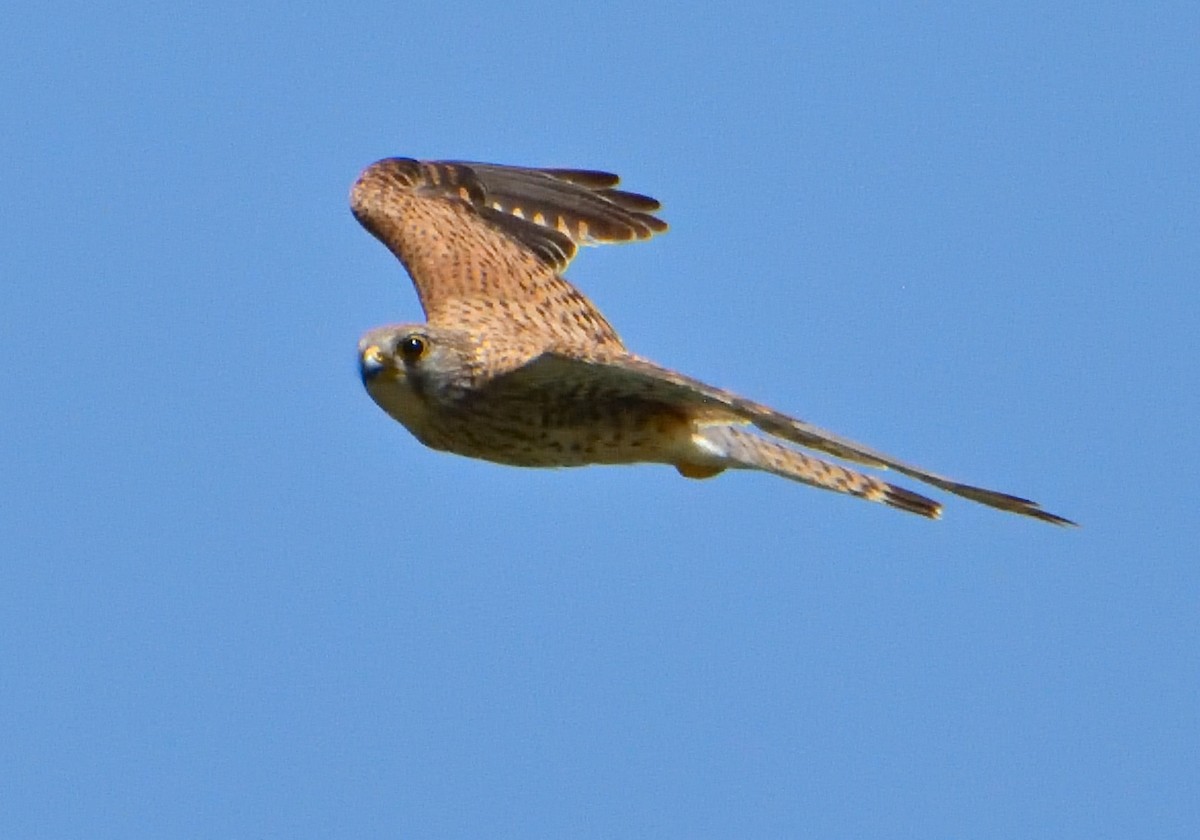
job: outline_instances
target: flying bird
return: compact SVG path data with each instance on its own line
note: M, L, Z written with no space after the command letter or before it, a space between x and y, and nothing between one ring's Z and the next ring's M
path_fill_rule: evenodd
M598 464L663 463L694 479L712 477L728 469L752 469L939 519L942 504L879 478L801 451L793 444L871 468L890 469L975 502L1060 525L1074 524L1029 500L951 480L631 353L597 307L562 276L580 246L641 241L667 230L655 199L617 188L618 176L602 171L529 168L468 162L389 158L364 169L349 196L354 217L402 262L413 281L428 322L379 327L364 334L358 346L362 383L374 401L428 447L497 463L530 467L565 467Z

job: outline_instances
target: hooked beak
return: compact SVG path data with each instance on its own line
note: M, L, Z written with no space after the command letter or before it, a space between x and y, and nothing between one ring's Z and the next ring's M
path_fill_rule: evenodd
M386 367L385 358L378 345L371 345L360 354L360 374L364 383L374 378L384 371Z

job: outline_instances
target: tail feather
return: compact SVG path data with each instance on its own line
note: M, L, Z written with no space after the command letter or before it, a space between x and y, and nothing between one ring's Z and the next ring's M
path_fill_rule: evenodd
M865 474L817 458L733 426L708 426L697 431L693 440L705 453L707 466L714 467L758 469L819 488L847 494L934 519L940 518L942 506L929 498Z

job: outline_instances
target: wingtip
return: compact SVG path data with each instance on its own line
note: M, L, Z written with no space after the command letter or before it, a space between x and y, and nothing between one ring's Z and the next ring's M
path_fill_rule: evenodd
M1081 527L1078 522L1057 515L1040 509L1035 505L1033 509L1025 512L1027 515L1048 523L1067 528L1077 528Z
M968 485L952 484L945 489L972 500L997 509L1032 518L1062 527L1078 527L1078 523L1042 509L1038 503L1022 497Z

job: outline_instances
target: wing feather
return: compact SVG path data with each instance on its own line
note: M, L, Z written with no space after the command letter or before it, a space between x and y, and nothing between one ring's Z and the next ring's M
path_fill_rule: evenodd
M547 228L565 235L576 245L595 245L643 240L667 230L667 224L652 214L662 206L651 197L612 188L619 182L619 177L611 173L588 170L556 169L538 169L469 162L455 162L441 165L465 167L472 171L483 188L487 207L516 216L541 228ZM555 267L561 271L567 263L563 262Z
M352 191L351 202L355 215L373 234L379 225L375 217L389 208L380 205L380 188L406 190L420 195L458 201L529 249L557 272L563 272L575 255L578 246L629 242L647 239L668 229L668 224L653 214L662 207L654 198L613 188L620 180L615 174L591 170L530 168L471 162L447 161L422 162L410 159L394 158L378 162L363 172Z
M617 359L578 359L548 352L501 379L509 378L525 387L536 382L579 383L586 383L589 393L597 393L608 399L638 399L653 400L687 409L693 416L714 422L746 422L773 436L853 462L880 469L891 469L951 493L985 505L1059 525L1075 525L1072 521L1044 510L1035 502L1008 494L962 483L939 475L760 404L636 357Z
M594 305L561 275L581 244L635 241L666 229L666 224L649 213L659 207L652 198L614 189L616 175L590 170L537 169L453 162L424 162L403 158L380 160L363 171L351 191L350 203L355 218L406 266L430 323L472 328L510 337L512 354L532 356L549 347L621 348L619 336Z

